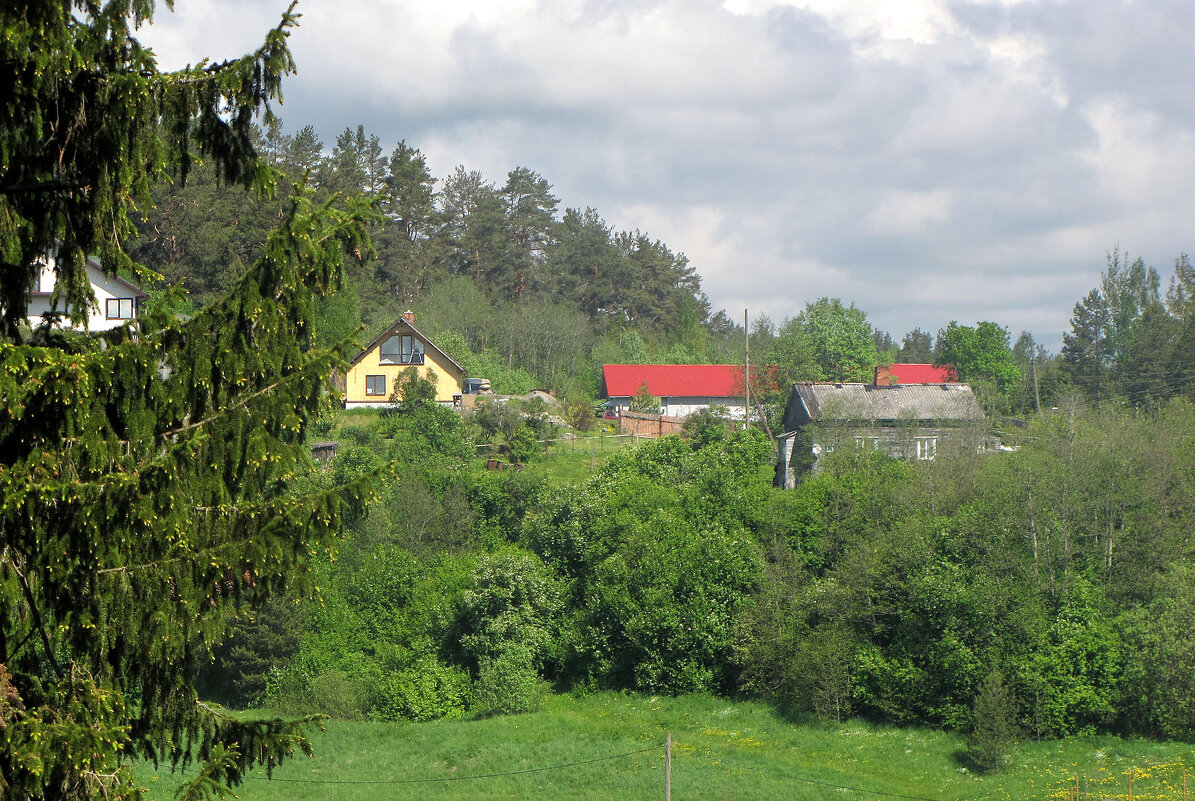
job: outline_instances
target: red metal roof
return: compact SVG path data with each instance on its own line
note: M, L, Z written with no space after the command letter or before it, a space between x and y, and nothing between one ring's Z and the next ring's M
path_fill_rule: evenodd
M603 365L604 383L607 397L628 397L635 396L645 381L653 397L732 397L744 395L743 369L741 365Z
M953 368L949 366L936 366L932 364L893 364L888 367L890 372L900 384L936 384L957 382L957 378L953 377Z

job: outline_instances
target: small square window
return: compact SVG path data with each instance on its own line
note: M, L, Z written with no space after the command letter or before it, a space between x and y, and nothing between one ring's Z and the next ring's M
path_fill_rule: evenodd
M366 396L385 396L386 392L386 375L366 375Z
M111 298L106 300L106 305L105 310L107 319L132 319L134 316L134 300L131 298Z

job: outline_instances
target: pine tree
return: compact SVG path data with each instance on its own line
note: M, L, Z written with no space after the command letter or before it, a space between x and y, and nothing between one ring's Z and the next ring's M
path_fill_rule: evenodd
M1018 733L1015 715L1015 700L1004 683L1002 673L995 668L986 677L975 696L967 739L969 755L976 767L985 772L997 772L1007 765Z
M303 440L308 421L326 399L330 376L345 354L314 348L312 322L317 297L339 286L343 254L368 252L363 229L372 209L355 200L339 211L300 192L250 271L231 293L185 322L157 312L98 336L42 329L31 338L21 331L29 291L45 255L54 258L61 309L80 321L93 301L84 258L94 253L107 271L140 271L124 251L132 208L169 169L183 181L194 158L216 164L222 180L266 188L272 175L253 150L252 118L278 95L280 77L293 68L285 37L297 19L291 6L260 50L241 59L164 74L132 34L154 11L153 0L112 0L104 5L45 0L0 8L0 324L9 341L0 341L0 798L136 798L131 759L202 761L189 793L203 795L237 784L254 764L271 768L298 748L306 750L301 721L244 722L201 703L190 682L234 619L300 577L309 554L332 546L344 512L356 512L371 491L371 475L346 486L323 488L305 477L311 463Z

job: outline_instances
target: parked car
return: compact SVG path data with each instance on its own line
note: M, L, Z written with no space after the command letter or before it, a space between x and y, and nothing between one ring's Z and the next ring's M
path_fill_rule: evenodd
M467 378L464 380L463 391L464 394L487 394L492 392L490 381L486 378Z

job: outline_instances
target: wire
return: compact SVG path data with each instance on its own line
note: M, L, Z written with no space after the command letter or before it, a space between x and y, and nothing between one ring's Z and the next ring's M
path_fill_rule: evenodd
M419 779L361 780L282 779L259 776L249 776L245 778L268 781L291 783L348 785L346 784L377 785L418 784L452 782L494 778L559 770L573 767L618 759L641 754L663 750L663 745L635 751L556 765L503 772L465 776Z
M719 762L742 769L776 777L839 790L845 790L862 793L893 798L908 799L912 801L940 801L940 799L875 790L831 783L807 778L785 773L779 773L731 761L727 761L720 758Z

